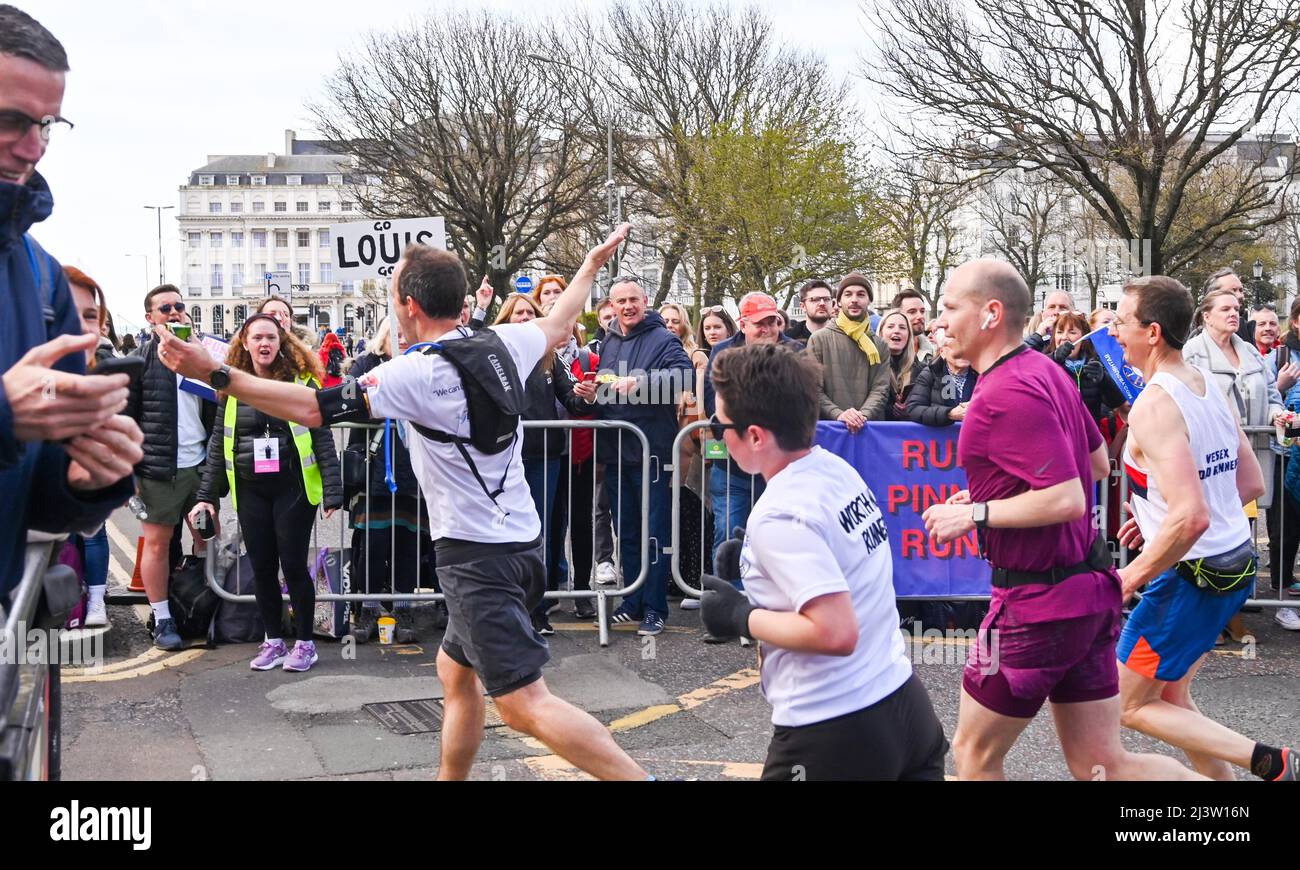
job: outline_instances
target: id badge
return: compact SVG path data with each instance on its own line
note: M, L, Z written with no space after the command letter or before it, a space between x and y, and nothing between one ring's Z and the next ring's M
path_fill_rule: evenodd
M280 468L279 453L279 438L255 438L253 442L254 448L254 471L258 474L279 472Z

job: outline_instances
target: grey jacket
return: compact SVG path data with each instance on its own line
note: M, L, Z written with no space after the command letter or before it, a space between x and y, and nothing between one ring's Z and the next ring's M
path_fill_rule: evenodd
M1240 368L1233 368L1225 355L1205 331L1187 341L1182 351L1186 363L1211 371L1220 390L1227 396L1229 406L1237 415L1244 427L1270 427L1273 415L1286 409L1276 385L1276 373L1254 345L1234 335L1231 341L1240 361ZM1269 450L1270 435L1262 434L1248 435L1264 475L1266 493L1258 502L1258 507L1269 508L1272 500L1274 454Z
M889 369L890 351L882 339L872 332L871 337L879 352L880 364L872 365L857 343L846 335L839 327L833 324L813 333L808 342L807 351L823 365L823 381L820 399L820 420L835 420L847 409L857 409L869 420L884 420L889 399Z

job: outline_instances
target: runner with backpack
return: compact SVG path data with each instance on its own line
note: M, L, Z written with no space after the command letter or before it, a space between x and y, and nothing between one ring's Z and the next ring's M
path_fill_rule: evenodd
M263 379L217 364L201 345L159 333L163 361L176 372L208 383L272 415L314 426L391 417L407 421L412 463L433 517L439 575L451 617L436 664L445 693L439 779L467 778L483 735L486 689L506 725L537 738L570 763L601 779L646 780L647 773L617 746L608 730L595 718L549 693L540 669L549 659L549 647L533 628L529 614L545 590L540 522L524 479L520 448L524 377L572 329L599 271L626 238L630 226L624 224L593 250L547 317L520 324L502 324L470 334L458 321L468 284L463 265L454 253L410 245L391 276L391 307L404 334L418 339L403 356L377 367L360 380L322 391Z

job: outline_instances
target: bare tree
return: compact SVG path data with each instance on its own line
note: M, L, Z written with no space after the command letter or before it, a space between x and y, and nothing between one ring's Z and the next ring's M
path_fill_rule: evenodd
M1051 179L1013 169L992 179L981 188L975 198L976 207L987 230L986 237L992 248L1014 265L1032 291L1047 281L1047 260L1059 235L1059 218L1065 191Z
M377 176L378 185L357 186L356 197L365 213L378 217L444 216L450 243L472 276L487 275L499 297L505 293L509 276L528 264L545 240L589 221L590 193L598 184L598 169L569 120L557 119L558 96L554 83L535 64L520 61L535 43L535 35L516 21L483 13L440 13L391 32L371 33L355 56L341 58L338 70L326 80L324 98L310 106L320 132L329 139L348 142L364 174Z
M963 252L960 246L960 212L969 200L976 177L959 174L947 163L895 154L883 185L883 216L903 256L906 276L911 286L925 297L932 312L936 311L938 298L948 271L959 263ZM934 279L926 290L926 274Z
M1149 271L1172 273L1230 232L1257 233L1283 219L1276 174L1265 170L1272 148L1295 148L1279 124L1292 117L1300 74L1300 0L1183 0L1175 6L1156 0L872 0L879 54L864 66L864 74L916 112L917 145L932 154L963 163L1014 160L1052 174L1090 205L1118 238L1150 242ZM1189 225L1178 226L1189 186L1214 163L1233 160L1252 169L1236 193ZM1294 179L1300 169L1292 158L1282 175ZM1121 196L1120 184L1132 190L1132 197ZM964 133L954 145L954 128Z
M607 17L598 23L578 16L567 23L565 54L578 69L570 71L569 93L578 94L591 147L603 149L606 126L612 114L615 126L614 165L620 183L632 187L638 200L631 206L665 225L658 246L664 259L655 304L667 297L677 265L688 257L691 236L716 231L699 208L691 172L700 143L717 130L735 130L750 122L775 128L804 128L815 123L833 130L843 122L845 85L833 80L823 61L778 45L770 20L755 7L738 10L720 4L704 5L678 0L643 0L637 4L612 6ZM732 279L720 259L706 258L704 301L716 304Z

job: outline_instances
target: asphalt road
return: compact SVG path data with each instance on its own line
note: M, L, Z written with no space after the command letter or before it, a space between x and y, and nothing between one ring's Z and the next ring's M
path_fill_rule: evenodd
M64 778L69 779L427 779L436 775L437 733L398 735L362 707L366 704L435 698L443 694L433 666L440 632L432 626L432 608L419 607L420 643L401 646L355 645L318 639L319 663L307 674L250 671L247 664L257 649L251 644L163 653L152 649L144 624L147 607L110 606L111 627L103 636L104 669L65 673ZM544 675L552 690L610 725L618 742L660 778L749 779L759 775L770 735L769 710L758 689L755 653L738 645L702 645L698 613L674 608L667 630L657 639L641 639L631 630L614 630L611 646L601 649L593 626L565 613L553 615L552 661ZM1196 700L1206 714L1262 742L1300 745L1300 635L1281 630L1267 611L1245 617L1258 642L1215 652L1197 680ZM569 779L583 776L532 739L498 726L488 730L473 776L484 779ZM955 726L965 640L909 640L918 672L950 737ZM1043 715L1030 726L1007 760L1007 774L1016 779L1068 779L1049 718ZM128 512L119 511L111 525L111 586L128 581L138 526ZM1125 731L1124 742L1134 748L1177 754L1148 738ZM321 529L322 545L337 544L336 521Z

